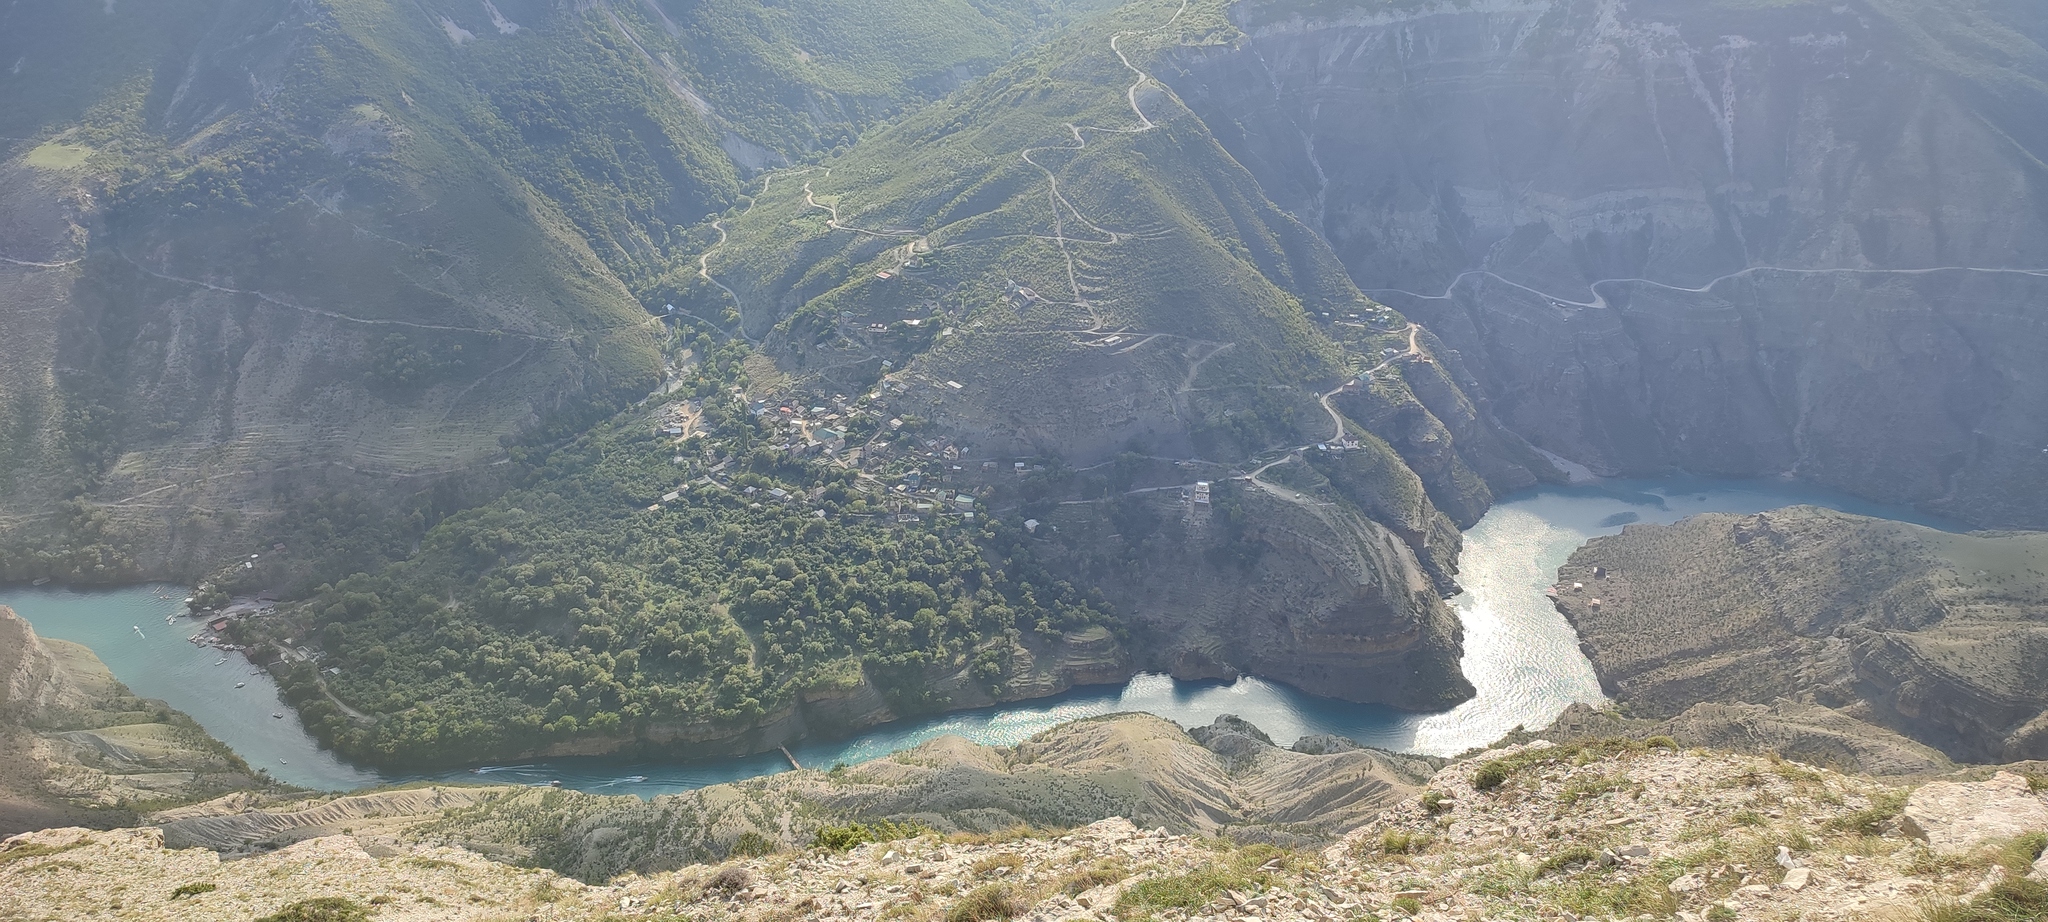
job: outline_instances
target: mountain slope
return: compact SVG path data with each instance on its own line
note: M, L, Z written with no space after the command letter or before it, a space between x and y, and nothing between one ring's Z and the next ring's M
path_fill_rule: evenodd
M1179 55L1159 72L1272 197L1327 238L1361 288L1421 321L1463 356L1504 424L1542 447L1609 474L1647 474L1677 468L1736 477L1785 472L1885 501L1917 504L1977 523L2039 527L2048 510L2010 487L2048 476L2039 326L2030 320L2048 260L2041 111L2048 110L2048 27L2038 5L1879 2L1384 4L1348 9L1282 0L1233 7L1247 39Z
M1098 494L1056 488L1058 536L1075 568L1113 593L1142 638L1138 658L1194 676L1251 668L1330 694L1432 708L1461 695L1457 682L1418 692L1408 676L1447 673L1445 653L1402 659L1456 643L1434 591L1452 588L1457 524L1475 521L1496 490L1529 485L1550 468L1464 393L1471 376L1420 332L1361 295L1317 236L1269 203L1255 182L1148 68L1186 49L1226 45L1237 38L1218 4L1136 3L1086 22L985 80L876 133L820 167L771 174L743 210L718 222L720 242L704 256L690 313L708 319L733 310L729 333L759 341L792 394L864 391L966 463L1049 457L1077 471L1097 470L1128 454L1181 463L1180 487L1260 469L1244 502L1284 504L1229 523L1228 541L1247 540L1254 553L1306 554L1323 574L1246 575L1243 585L1347 583L1334 599L1292 608L1261 588L1244 602L1284 624L1249 632L1293 637L1297 654L1325 640L1373 657L1319 679L1302 655L1249 656L1266 638L1239 643L1200 624L1205 603L1168 603L1130 575L1207 588L1198 514L1180 556L1146 549L1161 526L1188 511L1160 479ZM1318 440L1353 443L1362 470L1316 497L1280 484ZM870 441L858 462L868 471L899 471L935 453ZM1117 558L1149 561L1104 580ZM948 482L986 483L965 463ZM1209 594L1220 611L1241 584Z
M1170 48L1231 37L1217 4L1141 3L1090 19L985 79L871 134L822 166L769 173L743 207L713 223L710 249L659 284L681 286L676 322L695 330L661 399L623 413L562 448L524 454L520 489L429 531L412 560L335 585L251 640L316 637L343 675L296 678L326 739L385 762L689 746L759 750L817 729L1042 694L1151 667L1200 678L1252 671L1329 696L1436 710L1471 694L1457 670L1459 630L1441 595L1454 590L1458 526L1476 521L1495 493L1558 475L1466 393L1472 374L1425 332L1361 296L1315 236L1278 209L1143 66ZM328 712L312 683L327 683L368 721Z
M85 647L41 638L11 610L0 606L0 770L0 835L60 825L114 826L136 823L139 811L218 796L224 792L274 787L184 714L129 693Z
M237 797L154 816L173 847L202 847L232 855L256 854L348 829L370 841L453 844L596 882L741 854L764 843L802 848L822 830L855 822L987 835L1023 826L1062 829L1118 814L1149 825L1235 838L1295 843L1326 841L1413 795L1437 764L1431 759L1357 749L1317 755L1278 749L1256 728L1230 717L1190 733L1151 715L1125 714L1061 725L1015 747L986 747L949 736L861 765L791 772L646 800L514 787L404 789L256 807Z
M2041 617L2048 544L2039 533L1953 534L1807 506L1750 516L1704 515L1670 526L1629 526L1621 535L1596 539L1573 555L1559 579L1589 588L1559 595L1559 607L1576 625L1603 683L1644 716L1668 716L1697 702L1764 703L1783 697L1829 707L1935 747L1960 760L1997 762L2048 757L2047 620Z
M658 381L664 332L639 305L694 242L684 229L730 204L745 172L848 139L868 124L996 66L1017 42L1066 16L1059 4L995 10L962 3L865 9L845 31L818 33L815 15L850 12L829 5L768 11L743 3L560 6L535 0L401 4L354 0L295 5L258 0L194 0L131 6L16 5L0 15L0 214L0 306L10 330L0 398L0 481L19 542L8 547L7 572L88 581L204 571L231 545L289 512L347 495L417 537L409 512L434 517L473 499L422 492L501 458L504 442L565 436ZM98 509L93 529L53 512L56 500L77 496Z

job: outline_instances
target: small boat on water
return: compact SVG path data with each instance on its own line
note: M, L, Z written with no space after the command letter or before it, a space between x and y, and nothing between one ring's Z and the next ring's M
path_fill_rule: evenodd
M32 586L39 587L46 585L51 582L51 578L47 577L41 577L32 581Z
M275 719L282 719L284 715L280 712L274 712L271 716Z
M235 684L234 688L239 689L245 687L246 682L239 682Z
M140 637L144 637L146 640L146 635L142 632L139 626L132 626L131 629Z
M227 659L224 657L216 661L213 665L218 666L226 663Z

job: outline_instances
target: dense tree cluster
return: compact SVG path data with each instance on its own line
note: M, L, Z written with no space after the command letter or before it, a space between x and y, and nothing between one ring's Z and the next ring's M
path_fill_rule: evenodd
M900 523L881 513L852 471L786 456L761 444L755 419L724 384L739 372L741 349L727 348L704 365L721 385L705 407L714 429L686 447L731 461L722 485L675 464L677 444L631 412L548 456L526 487L433 527L411 560L322 587L289 630L316 640L333 675L300 667L286 684L315 731L344 751L385 763L453 762L516 752L581 734L624 736L664 723L740 730L793 703L806 690L851 686L866 676L903 711L939 709L948 703L929 692L932 677L965 669L975 682L994 687L1010 672L1010 650L1030 633L1048 637L1109 620L1100 602L1043 569L1018 525L989 517ZM649 512L651 501L691 480L682 498Z

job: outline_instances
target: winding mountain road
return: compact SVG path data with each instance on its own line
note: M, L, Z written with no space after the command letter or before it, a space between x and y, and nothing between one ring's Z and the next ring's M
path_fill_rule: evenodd
M1743 269L1717 277L1698 287L1686 287L1644 278L1609 278L1588 283L1587 287L1593 294L1593 301L1582 302L1556 296L1506 278L1489 270L1469 270L1456 276L1441 295L1429 295L1398 288L1363 289L1365 294L1396 293L1423 300L1447 300L1467 278L1483 276L1543 298L1557 306L1604 310L1609 306L1601 290L1603 286L1622 284L1640 284L1688 294L1705 294L1719 283L1756 274L1779 273L1794 275L1891 275L1914 276L1953 272L1965 272L2018 275L2048 279L2048 270L1951 266L1909 269L1861 268L1837 268L1811 269L1759 266Z

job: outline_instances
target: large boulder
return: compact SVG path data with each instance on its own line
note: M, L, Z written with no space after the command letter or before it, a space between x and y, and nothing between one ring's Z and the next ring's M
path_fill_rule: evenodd
M1900 823L1906 833L1925 840L1936 852L1954 854L1987 842L2009 839L2032 832L2048 831L2048 800L2031 790L2027 779L2009 772L2000 772L1985 782L1932 782L1911 793Z

